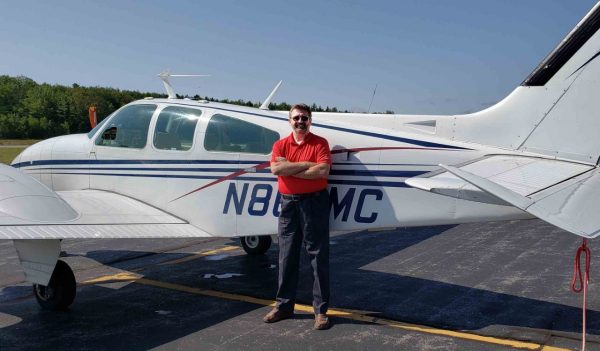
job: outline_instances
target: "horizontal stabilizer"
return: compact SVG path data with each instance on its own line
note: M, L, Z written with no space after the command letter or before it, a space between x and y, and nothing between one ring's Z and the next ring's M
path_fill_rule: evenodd
M439 165L447 171L435 175L430 178L410 178L406 182L409 186L432 192L467 200L471 197L476 201L494 203L490 199L514 206L564 230L588 238L600 236L600 219L595 210L600 207L600 173L592 166L554 160L513 156L491 156L461 167Z
M507 203L499 199L460 179L447 177L436 177L434 178L410 178L405 180L406 184L412 187L438 194L448 196L465 200L493 204L504 205L508 205Z
M490 194L509 203L518 208L524 210L532 204L532 200L494 182L489 180L472 174L454 167L442 165L439 165L444 169L489 194Z

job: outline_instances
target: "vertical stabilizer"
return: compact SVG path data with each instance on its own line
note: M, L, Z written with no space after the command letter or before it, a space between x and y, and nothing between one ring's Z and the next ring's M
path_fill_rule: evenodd
M497 146L508 149L528 151L593 164L597 163L600 156L600 139L597 134L600 129L600 60L600 2L592 9L524 81L521 85L503 100L488 109L469 115L454 116L445 129L445 136L459 140Z

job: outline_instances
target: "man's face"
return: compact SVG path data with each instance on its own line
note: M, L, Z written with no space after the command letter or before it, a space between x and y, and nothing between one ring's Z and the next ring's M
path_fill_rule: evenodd
M297 109L293 109L289 121L293 131L300 133L308 133L310 128L311 122L311 118L306 111Z

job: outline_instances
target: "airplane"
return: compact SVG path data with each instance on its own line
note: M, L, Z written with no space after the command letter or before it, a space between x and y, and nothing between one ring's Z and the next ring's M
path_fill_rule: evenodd
M177 98L165 73L161 76L169 95L166 99L148 98L127 104L110 115L88 133L51 138L28 147L8 166L0 166L0 239L13 239L22 267L40 305L48 309L65 309L75 300L76 284L72 269L59 258L62 239L95 238L161 238L240 237L245 252L262 255L271 245L271 236L276 233L280 202L275 176L270 173L269 162L273 142L290 134L287 111L270 111L267 107L274 91L260 109ZM600 233L600 217L595 213L600 203L600 140L598 136L600 101L596 95L600 88L600 4L596 5L522 83L503 100L477 113L447 116L340 113L313 113L312 132L327 138L332 149L333 164L329 179L331 231L341 231L538 218L584 238L596 238Z

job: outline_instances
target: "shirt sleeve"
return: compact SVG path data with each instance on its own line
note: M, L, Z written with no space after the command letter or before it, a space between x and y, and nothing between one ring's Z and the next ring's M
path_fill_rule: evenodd
M272 150L272 156L270 162L275 162L277 157L282 157L281 143L278 139L273 145Z
M330 165L332 164L331 155L330 149L327 140L323 139L321 143L318 144L317 155L317 162L315 163L326 163Z

